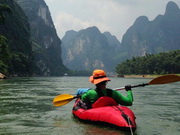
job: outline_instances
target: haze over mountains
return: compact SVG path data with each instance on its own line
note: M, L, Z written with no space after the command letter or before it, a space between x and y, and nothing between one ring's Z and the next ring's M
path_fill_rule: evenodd
M134 23L127 31L124 35L121 43L117 40L115 36L112 36L109 32L103 33L100 32L97 27L90 27L77 32L75 31L68 31L62 39L62 58L64 62L65 66L66 66L70 69L75 70L92 70L96 68L100 68L109 71L114 71L116 65L121 62L127 59L138 56L143 56L147 54L156 54L160 52L167 52L167 51L180 49L180 10L176 3L170 1L167 5L166 10L164 15L158 15L153 21L149 21L146 16L142 16L138 17Z

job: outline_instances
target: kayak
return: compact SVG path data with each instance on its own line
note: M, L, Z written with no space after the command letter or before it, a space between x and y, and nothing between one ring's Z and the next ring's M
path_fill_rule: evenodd
M115 102L112 98L106 97L101 97L99 103L98 101L98 105L96 104L93 108L89 109L83 109L83 108L79 106L78 101L79 103L80 99L77 99L74 104L72 111L73 116L81 121L90 123L95 124L101 125L109 127L113 127L122 130L129 130L134 131L136 128L135 116L132 110L124 106L121 106L116 103L113 102ZM110 101L113 100L112 102ZM104 102L105 101L107 102Z

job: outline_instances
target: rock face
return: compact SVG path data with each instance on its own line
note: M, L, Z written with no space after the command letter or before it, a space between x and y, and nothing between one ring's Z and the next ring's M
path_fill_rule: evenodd
M74 31L67 31L65 35L62 40L62 45L63 51L62 56L64 63L69 69L78 70L92 70L96 68L104 69L104 70L108 71L112 71L112 67L116 64L114 60L113 61L113 56L120 46L120 42L113 36L109 33L104 33L106 34L101 33L97 27L89 27L89 28L82 30L78 32ZM110 42L113 41L115 42Z
M178 6L173 2L169 2L167 5L166 10L164 15L158 15L153 21L149 21L147 17L143 16L140 17L136 19L135 23L130 27L124 35L122 41L122 46L121 51L123 52L127 52L126 56L124 57L130 58L134 56L143 56L146 54L156 54L160 52L167 52L167 51L180 49L180 11Z
M50 12L44 0L30 0L32 1L26 0L15 0L21 7L25 13L28 18L30 25L31 30L32 46L33 51L35 60L35 65L36 63L37 69L36 74L45 75L49 75L54 76L63 75L67 70L67 68L63 65L61 57L61 41L57 35L50 13Z
M44 1L45 0L0 0L0 4L6 5L12 10L12 14L8 14L4 9L0 11L0 44L1 42L0 49L0 72L11 76L15 75L16 76L30 76L34 75L41 76L58 76L63 75L69 70L62 64L61 53L61 41L58 37L48 8ZM3 17L4 23L1 23L1 17Z

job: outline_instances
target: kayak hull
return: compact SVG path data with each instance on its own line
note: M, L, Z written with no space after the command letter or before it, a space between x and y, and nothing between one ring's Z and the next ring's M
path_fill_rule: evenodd
M133 132L136 128L135 116L133 112L128 108L124 106L117 105L111 106L106 106L89 109L88 110L81 108L78 106L77 105L78 100L77 100L74 105L72 112L74 117L79 119L81 121L90 123L103 125L105 126L117 128L123 130L133 130Z

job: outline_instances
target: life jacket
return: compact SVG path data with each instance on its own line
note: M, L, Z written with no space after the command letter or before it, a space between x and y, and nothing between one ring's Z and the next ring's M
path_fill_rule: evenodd
M102 107L107 106L115 106L119 104L112 98L107 96L102 96L104 97L100 97L97 101L92 104L92 108Z
M119 104L112 98L112 90L110 89L106 89L107 91L107 96L104 96L102 92L103 91L100 91L96 90L97 93L100 98L92 104L92 108L102 107L107 106L115 106Z

